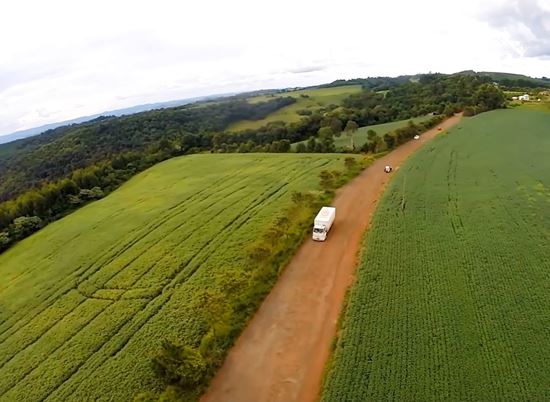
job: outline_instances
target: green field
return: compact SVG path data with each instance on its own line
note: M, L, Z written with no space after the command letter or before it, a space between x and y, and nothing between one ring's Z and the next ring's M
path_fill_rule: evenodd
M95 202L48 226L0 255L0 401L129 401L140 390L161 390L163 386L154 375L149 362L163 339L182 340L189 344L197 343L204 332L204 326L193 313L201 308L194 296L200 291L217 286L215 279L219 273L242 269L248 246L281 214L281 210L290 203L291 192L317 189L318 174L321 170L343 168L342 155L278 155L274 154L218 155L184 156L164 162L135 177L105 199Z
M249 129L256 129L266 125L268 123L277 121L292 122L298 121L303 117L296 113L300 110L305 109L313 111L318 110L319 108L333 104L339 105L343 99L354 93L361 92L361 85L346 86L314 89L308 89L282 93L271 96L258 96L249 99L250 104L268 100L274 97L283 97L290 96L296 98L297 102L281 109L260 120L245 120L232 124L228 130L235 131Z
M379 206L365 241L355 284L351 291L340 334L323 389L322 401L550 401L550 130L550 114L522 109L493 111L467 119L420 150L395 174Z

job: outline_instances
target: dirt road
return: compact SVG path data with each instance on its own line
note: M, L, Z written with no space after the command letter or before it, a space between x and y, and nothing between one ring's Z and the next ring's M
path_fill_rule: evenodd
M441 131L436 128L422 134L419 140L411 140L377 161L351 182L339 190L333 203L337 209L336 220L326 242L315 242L309 238L305 241L232 349L201 401L206 402L308 402L317 400L324 367L330 352L330 346L336 332L336 326L346 290L352 282L362 235L367 228L376 205L391 175L383 172L384 165L399 167L407 157ZM440 124L443 130L455 125L462 117L457 115Z

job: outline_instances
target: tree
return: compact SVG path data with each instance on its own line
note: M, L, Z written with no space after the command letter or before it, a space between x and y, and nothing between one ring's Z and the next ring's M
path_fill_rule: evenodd
M322 170L319 175L320 181L320 187L326 191L330 191L330 190L334 189L335 185L334 181L334 177L332 173L326 170Z
M11 242L11 240L9 236L9 233L5 232L0 232L0 251L7 249Z
M34 216L30 217L26 216L22 216L24 217L19 217L14 220L13 225L13 234L16 239L21 239L33 233L41 228L42 224L42 220L38 217Z
M356 162L355 158L351 157L346 157L344 161L345 168L349 171L350 171L354 170L357 166L357 162Z
M443 112L444 115L448 117L449 117L453 116L455 111L454 110L453 106L451 104L447 104L444 109Z
M285 153L290 151L291 147L290 141L287 139L282 139L280 142L279 148L279 152L281 152Z
M214 335L221 329L225 327L231 314L231 307L227 304L225 295L219 291L212 289L206 289L196 295L196 307L197 315L202 317Z
M175 343L166 340L162 343L160 352L152 359L152 365L155 372L165 380L168 384L177 384L185 388L191 387L200 383L206 374L207 366L204 358L198 350L189 346Z
M302 142L301 142L297 144L296 148L296 152L299 153L305 153L307 150L306 145Z
M391 135L387 133L383 136L383 141L384 141L388 149L392 149L394 147L395 143L395 138Z
M339 137L342 131L342 123L340 119L336 117L333 117L331 120L330 124L330 128L333 134L334 135Z
M99 199L104 197L104 193L100 187L96 186L91 189L81 189L79 193L79 198L85 200L94 200Z
M485 110L490 110L502 107L505 101L505 97L500 89L491 84L485 84L480 86L476 92L474 97L476 104L480 106Z
M315 152L316 146L316 141L315 137L311 136L307 143L307 152Z
M334 136L333 135L333 131L328 127L321 127L320 129L319 127L318 134L319 138L322 140L326 138Z
M353 140L353 135L355 134L359 127L357 123L356 122L352 120L348 120L345 127L344 132L345 130L346 134L350 139L350 146L352 150L355 149L355 148Z

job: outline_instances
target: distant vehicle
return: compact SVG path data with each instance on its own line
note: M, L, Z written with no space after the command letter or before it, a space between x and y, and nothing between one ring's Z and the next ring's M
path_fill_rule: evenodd
M413 138L416 140L417 140L421 137L419 135L415 135Z
M332 207L322 207L317 215L314 220L314 225L313 232L312 236L313 240L320 241L325 241L328 234L334 222L336 214L336 208Z
M441 131L442 129L442 127L438 127L438 130Z
M393 169L390 165L386 165L384 168L384 172L386 173L390 173Z

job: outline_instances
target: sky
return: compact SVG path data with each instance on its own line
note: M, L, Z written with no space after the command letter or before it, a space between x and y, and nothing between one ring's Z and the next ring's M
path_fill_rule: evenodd
M51 123L135 105L207 95L260 89L315 85L339 79L434 72L451 73L463 70L515 72L538 77L550 75L550 0L398 0L368 1L282 0L246 1L242 0L146 1L3 0L0 28L0 135Z

